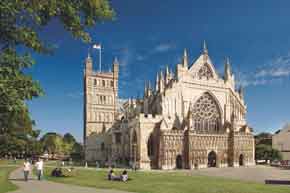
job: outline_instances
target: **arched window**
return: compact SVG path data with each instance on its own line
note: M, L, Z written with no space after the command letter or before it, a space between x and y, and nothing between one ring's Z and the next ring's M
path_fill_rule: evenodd
M192 117L193 115L194 126L196 131L202 133L217 133L219 130L221 119L221 114L217 103L213 97L208 93L204 93L197 101L194 105L193 110Z
M105 149L105 144L103 143L101 143L101 151L104 151Z
M103 96L104 104L107 104L106 96Z
M109 112L108 114L107 112L106 117L106 121L109 122L110 122Z
M137 144L137 134L135 130L134 130L133 135L133 139L132 137L133 141L132 139L133 144Z

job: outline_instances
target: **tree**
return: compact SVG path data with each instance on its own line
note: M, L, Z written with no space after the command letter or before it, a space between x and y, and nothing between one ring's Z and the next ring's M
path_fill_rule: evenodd
M75 138L69 133L65 134L63 137L59 134L55 133L46 133L40 140L43 146L43 148L51 154L56 154L69 156L73 153L81 153L82 149L80 145L76 142Z
M263 132L255 136L255 140L256 144L263 144L272 145L272 134L270 133Z
M64 142L67 143L72 144L76 143L76 141L73 135L69 133L66 133L63 138Z
M52 53L52 46L44 43L39 35L39 31L45 27L52 19L58 19L63 25L66 30L72 34L74 38L78 38L86 42L91 42L90 36L86 31L86 29L93 26L98 22L112 18L115 15L107 0L19 0L1 0L0 3L0 76L0 129L4 132L11 128L10 117L21 116L21 114L26 108L25 101L44 94L38 82L33 80L32 77L24 73L24 69L30 67L35 63L30 56L30 52L34 52L46 54ZM24 53L18 51L18 47L24 47L27 51Z
M260 144L256 145L256 150L255 154L256 152L255 158L256 156L256 160L263 160L268 161L268 160L272 161L276 160L280 160L282 159L282 155L281 154L278 150L274 149L273 149L271 145L263 144Z
M51 20L56 19L60 21L68 32L72 34L74 38L80 39L88 44L91 40L89 33L87 33L87 29L94 26L99 22L113 18L114 12L110 6L108 0L12 0L1 0L0 3L0 140L6 144L0 144L1 150L6 151L18 150L20 151L30 143L30 137L35 138L32 127L34 123L29 114L25 101L44 95L44 91L41 88L39 82L34 79L23 71L36 63L30 56L31 52L36 52L42 54L51 54L53 51L53 47L41 39L39 32L46 27ZM50 137L48 138L58 144L61 141L59 137ZM41 144L37 144L34 139L34 145L38 152L41 148ZM23 145L18 147L11 145L11 140ZM20 52L18 48L24 48L25 51ZM58 145L57 145L53 151L58 151ZM28 151L27 148L22 151Z
M47 133L42 137L40 141L41 141L45 150L52 154L62 154L63 152L63 141L62 136L56 133Z
M72 149L72 151L70 155L73 160L82 160L84 156L83 147L80 143L75 143Z
M277 150L272 148L272 134L270 133L263 132L255 136L255 144L256 142L255 154L256 160L264 160L266 161L271 160L269 161L277 160L281 160L282 158L282 157L281 153Z

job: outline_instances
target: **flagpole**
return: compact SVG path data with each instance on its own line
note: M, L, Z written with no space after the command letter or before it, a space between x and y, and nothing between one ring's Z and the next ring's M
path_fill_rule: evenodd
M101 48L100 46L99 53L99 70L101 73Z

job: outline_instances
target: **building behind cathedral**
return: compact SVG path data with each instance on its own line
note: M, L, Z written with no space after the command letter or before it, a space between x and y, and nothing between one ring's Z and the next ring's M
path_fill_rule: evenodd
M222 77L217 73L209 55L205 44L201 54L192 64L189 60L185 49L181 63L176 65L175 73L167 67L164 71L157 73L154 87L147 81L144 90L144 97L140 99L129 99L121 104L118 98L118 87L119 65L116 59L113 63L113 72L94 72L92 65L92 60L89 56L85 62L84 89L84 138L86 149L85 155L87 161L98 161L101 165L132 166L143 169L170 169L183 168L187 169L211 167L246 166L255 164L254 157L254 139L251 128L246 123L246 108L242 88L236 90L235 80L229 60L225 61L224 74Z

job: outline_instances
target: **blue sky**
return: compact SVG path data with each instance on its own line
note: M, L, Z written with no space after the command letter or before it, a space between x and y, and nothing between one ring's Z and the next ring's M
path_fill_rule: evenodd
M156 76L156 72L168 65L173 69L182 56L183 49L187 48L191 62L201 54L202 41L206 40L211 58L217 70L222 72L224 59L227 55L231 58L232 66L239 83L245 86L245 98L248 109L247 120L256 132L267 131L273 131L281 127L290 120L290 15L289 9L290 2L279 0L249 1L223 0L215 1L209 0L199 1L183 0L185 1L169 0L165 1L143 0L136 1L130 0L112 0L112 5L117 13L116 20L102 23L89 30L94 41L103 45L103 69L109 69L114 57L118 57L120 64L120 98L142 95L144 80L148 79L153 82ZM56 48L53 56L33 55L38 63L29 71L35 79L39 80L46 93L45 96L29 102L31 114L37 125L43 132L52 131L63 133L70 132L81 141L83 133L83 108L82 87L84 60L87 55L88 45L74 39L64 31L58 21L52 21L48 28L41 32L42 39L55 43ZM94 65L97 70L98 53L93 51Z

